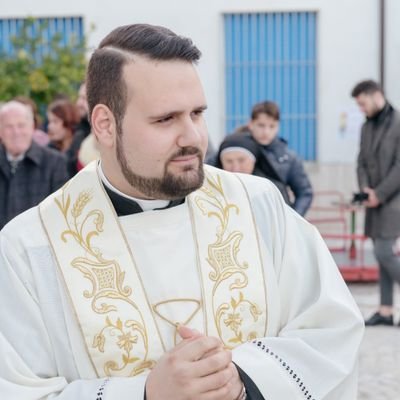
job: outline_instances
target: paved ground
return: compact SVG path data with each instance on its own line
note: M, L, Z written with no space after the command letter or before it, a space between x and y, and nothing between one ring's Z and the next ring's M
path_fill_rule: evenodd
M359 386L359 396L357 400L400 400L400 327L367 327L361 350L360 361ZM376 284L351 284L350 288L365 318L375 312L378 301L378 288ZM398 322L400 318L400 308L396 306L395 317L395 321ZM395 304L400 304L400 292L397 290Z

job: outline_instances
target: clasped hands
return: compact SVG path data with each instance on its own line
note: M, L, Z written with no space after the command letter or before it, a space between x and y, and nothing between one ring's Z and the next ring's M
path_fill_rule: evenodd
M232 354L230 350L225 349L219 338L206 336L185 326L180 326L177 331L183 340L171 350L163 355L149 374L146 383L146 394L147 400L234 400L238 399L242 391L243 385L236 368L232 361Z

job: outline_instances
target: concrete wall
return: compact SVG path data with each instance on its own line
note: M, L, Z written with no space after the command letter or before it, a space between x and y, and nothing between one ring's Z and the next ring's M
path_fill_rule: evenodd
M0 7L0 18L5 17L79 15L85 16L86 26L94 22L96 29L90 38L90 45L94 47L111 30L118 25L139 22L166 25L178 33L191 37L203 52L203 58L199 67L209 104L207 118L211 140L216 146L224 135L224 90L223 13L232 12L313 11L318 11L318 161L322 163L354 162L358 148L360 116L355 108L349 93L356 82L365 78L379 79L378 0L271 0L262 2L258 0L205 0L201 1L177 0L149 0L145 1L107 0L70 0L66 2L60 2L44 0L15 0ZM387 0L388 37L387 48L387 67L388 97L400 107L400 83L398 76L400 61L400 2L395 0Z
M388 99L398 108L400 108L400 81L399 77L400 65L400 1L396 0L387 0L387 15L386 38L386 66L385 70L386 74L386 83L385 88Z

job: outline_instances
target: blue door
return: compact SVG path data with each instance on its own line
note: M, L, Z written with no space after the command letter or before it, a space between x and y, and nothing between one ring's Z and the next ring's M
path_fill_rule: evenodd
M285 12L283 13L264 13L230 14L224 15L225 38L225 76L226 98L226 134L248 121L252 106L258 102L268 100L276 102L281 110L281 125L280 136L286 139L290 148L305 160L316 160L316 12Z

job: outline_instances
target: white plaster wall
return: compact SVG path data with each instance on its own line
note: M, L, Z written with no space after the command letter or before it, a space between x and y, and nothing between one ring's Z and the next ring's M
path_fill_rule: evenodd
M97 26L90 39L90 46L96 46L102 37L118 25L139 22L166 25L178 33L191 37L203 53L203 57L199 67L209 105L207 117L211 140L216 146L224 134L224 91L223 12L318 11L318 162L353 162L358 149L358 136L356 132L347 135L340 135L338 131L340 113L355 106L349 94L356 81L366 78L378 79L378 0L222 0L149 0L145 1L109 0L70 0L66 2L60 2L44 0L14 0L0 5L0 18L32 15L39 16L84 15L87 27L91 22ZM396 101L400 100L399 81L396 74L400 59L399 45L400 29L399 24L400 0L387 0L390 7L388 29L393 39L388 42L388 76L397 82L388 91L388 95Z
M385 90L388 98L396 108L400 108L400 0L386 0L387 14L387 21L385 35L386 33L386 69L385 67L386 75Z
M353 162L358 149L359 135L353 132L344 137L339 134L339 116L344 111L350 110L355 106L350 94L352 87L359 81L366 78L377 79L379 74L378 67L378 0L341 0L339 1L325 1L323 9L320 14L319 25L319 87L318 91L319 103L319 134L318 159L322 162Z

